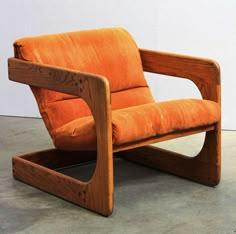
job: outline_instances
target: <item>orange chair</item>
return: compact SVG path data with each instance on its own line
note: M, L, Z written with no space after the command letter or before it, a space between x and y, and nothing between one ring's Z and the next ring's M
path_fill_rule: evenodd
M9 58L9 79L30 85L37 102L42 118L55 145L55 149L19 155L13 158L13 174L16 179L32 185L48 192L106 216L111 215L113 208L113 153L120 157L175 174L206 185L213 186L219 184L221 165L221 153L220 138L221 132L220 121L221 117L220 106L220 73L218 64L212 60L147 50L139 49L134 40L128 32L120 28L108 28L64 33L24 38L16 40L14 44L15 58ZM155 102L145 79L143 71L185 78L194 82L200 91L203 99L185 99L161 102ZM199 154L192 158L169 151L146 145L153 143L197 133L206 132L204 145ZM63 174L54 169L88 161L97 159L95 173L87 183Z

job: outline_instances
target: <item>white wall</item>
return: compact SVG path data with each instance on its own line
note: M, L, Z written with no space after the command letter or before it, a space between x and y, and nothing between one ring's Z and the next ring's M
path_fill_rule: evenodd
M65 1L59 0L9 0L1 2L0 14L0 115L29 116L39 116L36 105L29 88L23 85L8 81L7 74L7 57L13 56L13 52L12 43L16 38L25 36L84 29L117 26L122 26L129 30L136 40L140 47L213 58L220 63L222 72L222 99L223 129L236 129L236 108L231 107L236 99L236 92L233 90L236 85L236 79L234 79L234 61L236 61L236 1L232 0L223 1L221 0L180 0L176 1L170 0L121 0L117 1L111 0L88 0L84 1L80 0L69 0ZM160 100L181 97L198 96L198 93L193 85L188 82L161 77L154 82L149 80L150 84L154 86L153 91L156 98ZM164 89L168 87L171 89L171 95Z

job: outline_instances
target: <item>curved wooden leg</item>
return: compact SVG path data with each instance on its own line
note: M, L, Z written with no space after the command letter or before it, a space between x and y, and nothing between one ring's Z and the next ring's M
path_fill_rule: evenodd
M132 161L154 168L168 172L191 180L206 185L211 186L215 186L219 183L221 174L221 132L219 124L214 131L206 132L205 141L202 149L197 156L193 157L189 157L173 152L155 147L151 146L146 146L130 150L124 151L117 153L120 156Z
M91 151L69 152L53 149L13 157L13 174L15 178L26 183L62 198L78 205L106 216L110 215L112 213L113 205L113 175L109 165L103 160L99 160L99 154L98 157L97 164L95 172L92 178L89 182L83 182L74 178L70 177L59 172L54 169L72 165L96 159L97 155L96 151ZM107 155L107 157L112 159L111 155Z

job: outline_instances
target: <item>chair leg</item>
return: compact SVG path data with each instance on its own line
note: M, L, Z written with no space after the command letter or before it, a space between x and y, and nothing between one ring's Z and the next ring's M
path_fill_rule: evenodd
M84 151L77 152L61 151L56 149L52 149L13 157L13 174L15 178L26 183L38 188L88 209L96 212L105 216L109 216L112 212L113 208L113 174L109 172L110 170L109 165L98 159L97 162L96 169L93 176L89 182L83 182L54 170L54 169L72 165L96 159L97 156L95 151Z
M219 183L221 174L221 134L220 129L218 126L215 130L206 132L205 141L202 149L197 156L193 157L189 157L173 152L155 147L151 146L146 146L130 150L124 151L117 153L120 157L124 157L128 160L136 162L144 165L171 173L181 177L183 177L202 184L210 186L215 186Z

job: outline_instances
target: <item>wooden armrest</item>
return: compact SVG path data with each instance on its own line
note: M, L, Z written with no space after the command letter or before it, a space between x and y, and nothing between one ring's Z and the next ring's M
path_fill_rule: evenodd
M102 95L104 100L99 101L104 105L110 105L110 91L109 84L108 80L104 77L98 75L81 72L74 70L48 65L25 61L20 59L13 58L9 58L8 61L9 78L10 80L26 84L33 86L47 89L65 93L81 97L91 106L92 105L97 106L99 99ZM94 95L96 103L95 105L91 103L93 98Z
M9 75L9 79L17 82L27 84L33 86L47 89L65 93L75 95L83 98L86 92L92 91L88 88L93 84L106 86L109 90L109 83L106 78L95 74L86 73L60 67L48 65L26 61L20 59L12 58L8 58ZM85 83L90 85L86 86L85 87Z
M218 63L212 60L195 57L188 56L175 54L156 51L147 50L143 49L139 49L142 62L143 70L149 72L167 75L175 77L184 78L188 79L194 82L198 88L203 98L214 101L220 103L220 69Z
M69 94L78 96L84 99L90 108L96 123L97 141L102 143L97 145L100 147L110 147L111 144L106 144L103 142L112 141L111 120L111 109L110 90L109 81L105 77L97 75L80 72L74 70L66 69L59 67L30 62L14 58L9 58L8 61L9 79L14 81L27 84L33 86L47 89L61 92Z

